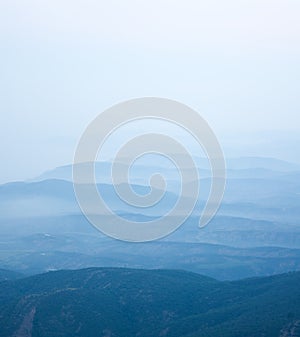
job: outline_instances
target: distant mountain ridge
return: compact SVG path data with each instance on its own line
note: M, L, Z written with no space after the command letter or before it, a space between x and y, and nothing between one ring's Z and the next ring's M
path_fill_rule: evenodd
M300 165L273 158L255 157L242 157L238 158L227 158L226 161L227 170L230 177L235 178L242 177L247 178L255 176L258 177L267 178L270 174L275 176L283 173L287 173L295 171L300 171ZM135 168L133 172L139 177L141 171L143 174L150 173L159 169L160 169L169 173L175 170L175 169L172 165L166 166L165 162L158 159L155 160L155 166L152 160L146 157L135 164ZM28 181L37 181L51 179L59 179L72 181L72 165L65 165L53 169L43 173L39 176ZM111 161L100 161L95 163L96 179L99 183L108 183L110 178ZM204 178L210 176L210 167L207 158L195 157L195 163L200 171L200 176Z
M293 171L295 166L276 161L278 169L283 165L286 171L274 171L267 168L253 169L244 167L261 165L274 166L273 160L267 158L267 164L264 164L265 159L237 159L240 169L229 171L224 199L217 215L205 229L198 229L198 223L210 185L210 178L200 179L200 196L193 213L179 229L163 240L149 245L130 246L108 238L91 226L82 214L75 197L72 181L52 179L30 182L17 182L0 185L0 267L28 273L37 273L48 270L66 268L80 268L92 266L105 266L161 268L180 268L203 273L221 279L236 279L249 276L267 275L300 269L299 251L300 247L300 171ZM112 184L106 183L97 184L109 207L121 217L140 222L147 222L159 216L164 216L177 201L176 182L176 174L164 163L162 173L167 172L167 178L172 178L162 202L158 203L156 208L143 209L132 207L118 199ZM149 193L149 187L145 183L156 164L144 162L138 164L138 170L142 168L137 183L132 183L132 188L139 194ZM104 216L102 221L110 221ZM110 166L105 165L109 173ZM158 253L163 251L164 257ZM187 212L183 209L177 212ZM189 198L188 192L184 197Z

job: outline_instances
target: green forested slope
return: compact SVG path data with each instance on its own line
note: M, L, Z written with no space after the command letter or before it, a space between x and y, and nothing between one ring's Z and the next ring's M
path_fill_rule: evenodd
M249 279L233 282L220 282L210 278L188 272L167 270L143 270L108 268L91 268L81 270L52 272L12 281L4 281L0 283L0 336L37 337L63 336L94 337L170 336L179 337L248 337L299 336L300 308L300 273L291 273L265 278Z

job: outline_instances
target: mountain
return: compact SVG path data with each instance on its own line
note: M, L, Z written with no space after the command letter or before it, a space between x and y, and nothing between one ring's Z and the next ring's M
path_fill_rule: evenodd
M139 268L179 268L204 274L222 280L231 280L246 277L271 275L300 269L300 229L299 225L300 207L300 171L295 171L296 165L267 158L241 158L227 161L229 166L227 184L224 199L216 217L203 230L198 227L199 217L203 209L205 197L210 189L210 179L204 178L200 180L200 196L193 213L179 229L167 237L154 243L134 245L110 239L90 225L81 212L76 200L72 183L66 180L52 179L38 181L9 183L0 186L0 267L28 274L40 273L49 270L107 266ZM178 196L176 174L167 163L146 160L137 164L137 182L131 185L138 194L145 195L151 190L145 183L152 172L161 168L171 180L167 182L168 189L163 198L154 207L144 208L133 207L121 201L110 182L97 184L101 194L110 208L121 217L139 222L146 222L165 214L175 205ZM99 174L105 178L111 169L110 163L98 163ZM198 157L202 172L207 169ZM71 172L71 165L60 170ZM108 217L103 216L103 221L110 221ZM187 212L184 208L177 213ZM192 186L194 182L187 182Z
M203 204L201 199L197 204L194 212L178 230L162 240L156 242L136 245L110 239L90 225L81 213L76 201L72 183L60 180L49 180L27 183L22 182L0 185L0 268L16 270L26 274L40 273L49 270L107 266L141 268L179 268L204 274L221 280L231 280L246 277L271 275L300 269L300 231L299 222L300 208L299 181L280 180L228 179L225 199L217 215L206 228L199 229L198 223ZM142 222L152 220L159 214L165 214L166 210L176 201L176 194L167 192L162 203L147 211L131 207L121 202L116 195L112 185L100 183L99 188L104 193L109 205L122 217ZM147 186L134 185L135 190L142 194L150 190ZM209 186L209 181L204 179L201 186ZM102 221L108 221L104 215Z
M235 178L241 176L245 178L256 177L266 178L272 175L281 175L283 172L287 174L294 171L300 171L300 165L273 158L257 157L241 157L239 158L227 158L226 163L227 169L230 177ZM152 155L148 155L139 159L132 169L134 179L141 179L143 176L151 174L158 170L167 172L169 176L174 170L174 166L171 165L161 156L156 155L154 159ZM72 165L64 165L47 171L36 177L31 181L38 181L52 179L58 179L72 181ZM110 179L111 161L100 161L95 163L96 180L100 183L110 183ZM209 172L210 168L208 160L204 158L193 156L196 166L199 168L201 177L211 176ZM121 161L119 160L120 167L122 168L122 158ZM140 180L136 180L135 183L139 181ZM79 164L83 166L85 164Z
M210 278L188 272L172 270L144 270L105 268L91 268L83 270L51 272L13 281L1 282L0 293L1 304L0 311L0 336L5 337L11 336L26 337L72 337L90 336L97 337L128 337L136 336L151 337L155 336L178 337L267 337L300 336L300 273L292 273L263 278L247 279L234 282L220 282Z
M0 210L1 218L19 218L31 216L45 216L66 214L81 213L80 209L77 203L72 182L54 179L52 180L46 180L38 182L22 182L8 183L0 186ZM140 211L140 208L132 206L122 201L115 191L114 185L108 184L97 184L98 189L105 202L116 212L121 211L129 213L136 213ZM165 210L173 207L177 200L177 196L171 192L166 192L160 200L158 204L149 208L148 215L153 215L164 214ZM144 195L150 192L149 186L138 185L131 185L137 194ZM90 207L93 205L96 210L98 209L97 201L91 200ZM18 212L15 211L17 208Z
M274 171L288 172L298 170L300 169L300 165L295 163L291 163L286 161L275 158L267 157L257 157L251 156L253 157L248 157L230 158L226 159L227 167L233 169L251 169L262 168Z
M56 234L42 233L19 237L4 237L6 245L1 245L1 260L0 264L2 268L15 270L27 275L40 273L51 270L68 269L77 269L89 267L115 267L148 268L152 269L163 268L173 269L178 268L199 273L222 280L233 280L247 277L272 275L289 271L300 270L300 249L293 249L274 247L239 248L213 244L161 240L153 242L135 244L111 239L96 234L73 233Z
M261 179L251 178L227 179L226 188L223 202L219 214L267 220L285 221L294 224L298 224L300 199L300 179L294 174L278 178ZM1 217L14 217L70 214L81 213L76 201L72 182L54 179L35 182L19 182L0 185L0 211ZM146 208L133 207L122 201L117 194L112 184L97 184L98 189L105 202L113 211L134 214L141 214L145 216L160 216L166 214L175 205L180 193L170 182L170 190L167 190L159 202L152 207ZM200 179L200 188L199 199L195 212L201 213L204 203L209 193L211 185L210 179ZM134 183L131 188L137 193L143 195L149 193L151 187ZM195 182L188 182L186 187L193 186ZM190 196L188 192L184 197L188 201ZM97 209L97 202L94 206L91 200L91 204ZM181 213L186 210L177 210ZM248 205L248 210L243 207Z

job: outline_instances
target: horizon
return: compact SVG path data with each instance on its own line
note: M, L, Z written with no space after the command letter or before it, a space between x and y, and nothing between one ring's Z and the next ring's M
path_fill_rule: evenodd
M233 157L226 157L225 160L226 166L226 170L248 170L251 168L234 168L228 166L228 161L233 160L245 159L252 160L266 160L275 161L295 166L292 170L292 168L289 169L290 172L297 172L300 168L300 163L282 159L273 157L257 156L235 156L237 157L231 156ZM44 176L58 169L65 168L69 168L73 166L73 163L67 163L62 165L51 167L40 172L36 175L23 178L25 179L14 180L0 181L0 185L3 185L11 183L25 182L27 183L36 182ZM196 157L193 153L192 157L195 159L207 161L205 165L198 164L198 166L196 161L196 168L210 171L209 167L207 169L207 164L209 165L209 161L203 156ZM95 164L106 163L112 163L114 158L105 158L107 159L98 160L94 162ZM265 168L262 164L261 166L257 166L250 169L262 169L275 171L280 172L285 172L285 170ZM56 179L61 180L58 178L47 178L44 180L52 179ZM139 164L136 166L146 166L146 164ZM156 165L157 168L162 168L162 165ZM86 164L83 162L76 165ZM200 174L199 179L202 179ZM65 180L67 179L60 179Z
M90 0L88 6L81 8L80 2L54 1L44 4L31 0L24 3L0 2L0 40L3 51L0 55L1 78L0 127L1 135L0 154L3 164L1 170L1 181L24 180L50 168L72 162L75 149L81 134L87 125L98 113L119 102L137 97L157 96L178 100L199 112L212 128L220 142L226 157L246 155L268 156L300 163L300 137L299 102L298 98L300 70L298 63L300 56L300 33L298 15L300 4L291 0L284 1L258 0L242 4L237 0L230 0L225 3L189 1L184 4L168 1L141 5L138 1L130 0L125 4L120 1L105 3Z

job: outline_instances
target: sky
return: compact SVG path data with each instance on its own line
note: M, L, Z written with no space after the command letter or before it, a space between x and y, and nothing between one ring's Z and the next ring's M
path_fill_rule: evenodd
M154 0L150 1L52 0L0 0L0 127L1 134L0 153L1 162L0 183L31 178L46 170L72 162L75 149L81 135L89 122L105 109L119 102L137 97L152 96L164 97L180 101L198 111L212 127L220 141L226 156L254 155L275 157L300 163L300 119L299 86L300 72L300 2L296 0L236 0L202 1Z

